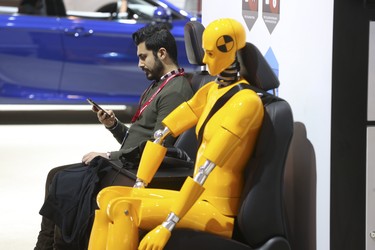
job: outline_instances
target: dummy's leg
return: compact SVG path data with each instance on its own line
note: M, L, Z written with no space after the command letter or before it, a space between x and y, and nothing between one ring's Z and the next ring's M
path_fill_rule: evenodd
M114 221L109 225L108 232L107 249L130 250L136 250L138 247L138 238L139 240L138 231L138 218L137 211L139 207L139 202L134 200L130 201L123 198L118 198L111 201L108 207L108 215L111 221Z
M106 188L99 192L97 197L97 201L99 209L95 211L95 217L93 226L91 232L90 236L89 249L92 250L100 250L105 249L107 242L108 228L110 223L113 223L108 216L107 212L107 208L111 200L121 196L123 194L114 187L109 187L111 188Z
M97 209L99 210L95 210L95 217L93 225L90 236L89 246L88 249L91 250L98 250L105 249L106 244L107 240L109 221L107 217L106 210L104 209Z

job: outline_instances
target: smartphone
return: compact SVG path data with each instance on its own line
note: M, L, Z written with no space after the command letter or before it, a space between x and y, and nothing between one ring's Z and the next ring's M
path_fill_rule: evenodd
M99 111L100 110L102 110L109 118L110 116L108 112L107 112L100 106L92 100L89 98L86 99L86 100Z

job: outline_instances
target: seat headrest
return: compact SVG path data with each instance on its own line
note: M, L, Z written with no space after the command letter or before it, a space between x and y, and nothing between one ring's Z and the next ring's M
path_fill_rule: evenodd
M240 74L252 85L262 89L266 91L278 88L280 84L279 80L270 66L267 62L264 57L256 46L248 42L247 42L245 47L238 51L237 55L240 66Z
M204 66L205 64L203 63L204 51L202 47L202 38L203 32L205 28L200 22L196 21L189 21L184 27L184 32L185 46L188 59L189 63L195 65Z
M240 73L250 84L266 91L278 88L280 83L277 77L270 66L267 62L264 57L256 46L248 42L247 42L245 47L238 51L237 56L241 68ZM204 51L202 47L202 36L205 28L199 21L189 21L184 27L184 35L186 51L189 63L195 65L204 66L203 59L204 55Z

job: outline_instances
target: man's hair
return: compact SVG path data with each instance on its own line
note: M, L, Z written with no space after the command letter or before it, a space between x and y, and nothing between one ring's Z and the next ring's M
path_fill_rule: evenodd
M152 50L155 57L156 57L158 52L161 47L165 48L169 55L172 61L178 66L177 55L177 47L175 39L168 29L167 25L163 24L152 24L144 27L133 33L132 36L133 40L137 46L141 43L145 41L145 46L147 50Z

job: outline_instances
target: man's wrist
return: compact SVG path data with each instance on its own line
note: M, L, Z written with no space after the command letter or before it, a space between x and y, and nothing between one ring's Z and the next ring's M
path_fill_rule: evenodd
M118 123L118 119L115 117L114 123L112 125L108 127L107 126L105 127L109 130L112 130L116 127Z

